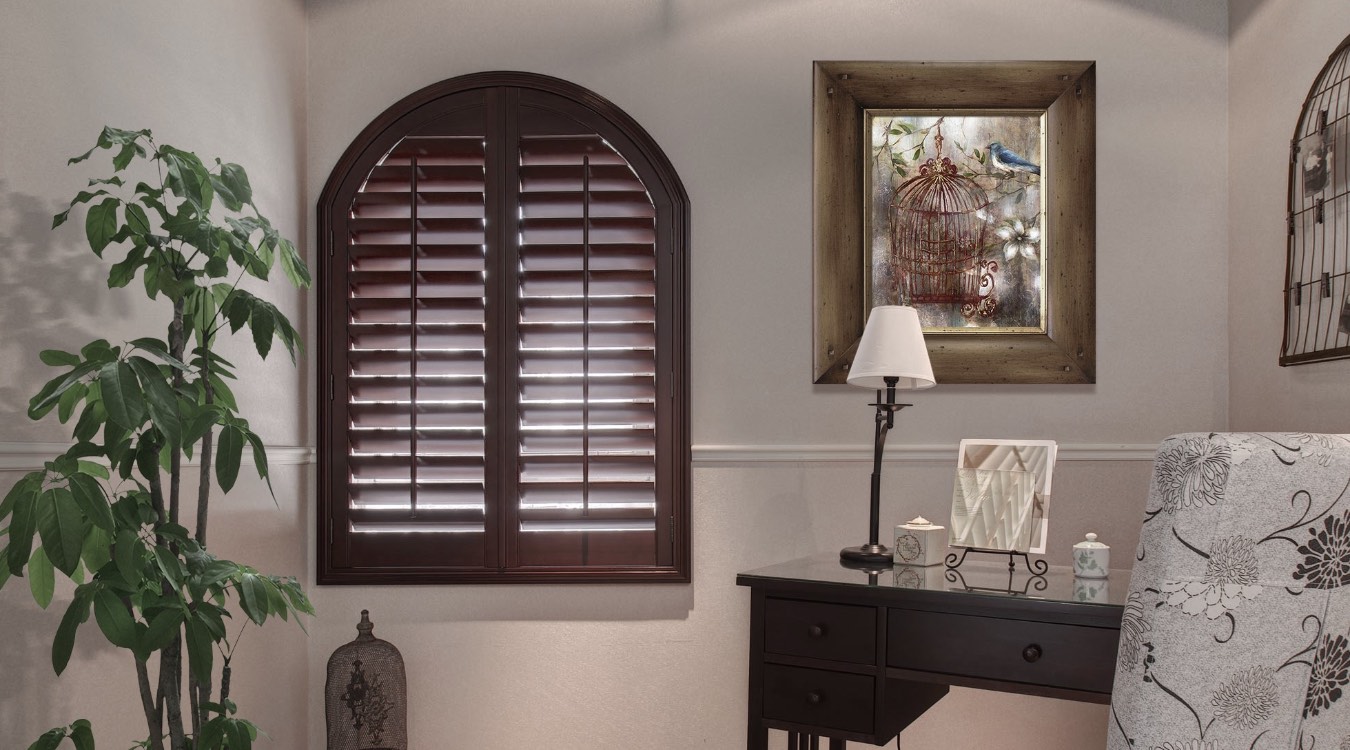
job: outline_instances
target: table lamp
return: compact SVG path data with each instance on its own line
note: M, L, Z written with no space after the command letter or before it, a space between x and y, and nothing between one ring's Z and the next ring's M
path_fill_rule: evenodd
M917 311L909 306L878 306L872 308L847 377L847 383L856 386L877 389L874 455L870 500L869 535L867 544L841 550L840 557L843 562L871 565L889 565L892 561L892 550L879 543L880 472L886 434L894 426L894 413L911 404L895 404L896 389L914 390L931 388L935 382ZM884 401L880 390L885 389Z

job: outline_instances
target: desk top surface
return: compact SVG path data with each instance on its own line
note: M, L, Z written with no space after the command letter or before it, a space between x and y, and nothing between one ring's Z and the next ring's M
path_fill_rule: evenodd
M847 593L873 592L895 600L928 600L967 597L972 605L979 601L996 606L1000 601L1010 604L1016 601L1090 610L1119 610L1128 596L1129 570L1113 570L1107 579L1075 579L1070 567L1052 566L1042 577L1031 574L1020 560L1016 570L1010 575L1006 561L992 562L970 558L954 571L940 565L926 567L898 566L873 572L845 567L834 553L823 553L740 573L737 578L738 585L772 587L804 585Z

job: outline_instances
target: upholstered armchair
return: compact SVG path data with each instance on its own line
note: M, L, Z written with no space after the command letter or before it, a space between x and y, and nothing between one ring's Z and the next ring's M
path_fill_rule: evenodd
M1158 451L1123 620L1108 732L1110 750L1350 750L1350 583L1350 435L1220 433L1175 435L1162 443Z

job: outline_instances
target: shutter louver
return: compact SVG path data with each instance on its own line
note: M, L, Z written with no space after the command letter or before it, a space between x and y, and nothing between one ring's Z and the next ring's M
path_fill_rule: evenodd
M349 515L352 537L389 533L478 535L465 562L479 565L485 514L485 195L485 157L483 137L405 137L378 164L352 201L349 228Z
M519 401L518 552L520 565L654 565L656 558L656 250L655 209L648 191L625 159L599 136L522 136L519 157L518 397Z

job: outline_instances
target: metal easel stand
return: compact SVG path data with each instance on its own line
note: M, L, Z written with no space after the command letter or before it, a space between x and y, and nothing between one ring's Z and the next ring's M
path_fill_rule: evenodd
M963 547L959 556L954 552L948 554L945 560L945 566L949 569L955 570L961 566L969 552L974 552L983 554L1008 555L1008 567L1010 575L1016 568L1015 558L1020 556L1024 561L1029 572L1037 576L1044 575L1048 570L1048 564L1042 559L1032 560L1027 553L1015 550L1003 550L972 547Z

